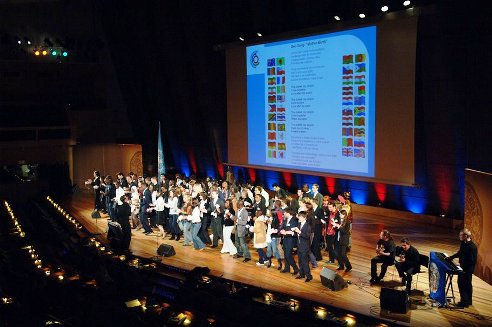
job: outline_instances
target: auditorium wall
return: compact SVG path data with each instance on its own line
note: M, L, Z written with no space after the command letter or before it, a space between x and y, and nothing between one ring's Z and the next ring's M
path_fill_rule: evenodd
M103 175L112 175L114 180L116 175L119 171L126 175L131 171L138 175L143 175L142 162L142 149L141 145L131 144L99 144L95 145L78 145L73 148L73 183L78 185L82 189L86 188L83 182L89 178L93 178L93 173L96 169Z
M477 263L474 274L492 285L492 249L490 245L492 241L492 222L490 218L492 217L492 184L492 174L482 172L473 170L467 169L465 173L465 227L469 229L472 233L472 240L476 243L478 250L478 256Z

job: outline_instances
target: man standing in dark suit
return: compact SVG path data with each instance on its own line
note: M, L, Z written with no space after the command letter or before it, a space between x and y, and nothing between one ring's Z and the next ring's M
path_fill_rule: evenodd
M308 282L312 280L312 276L310 271L309 262L309 256L311 244L311 238L312 228L310 224L306 222L306 212L300 212L296 215L299 221L299 226L292 229L297 233L298 239L298 258L300 270L299 271L299 275L295 278L299 279L306 278L304 282Z
M297 238L293 229L298 226L298 219L294 217L295 214L292 209L288 208L284 214L284 219L280 228L280 233L283 237L283 246L285 261L285 268L280 272L285 273L290 272L290 267L292 266L294 275L298 275L299 269L292 255L292 251L297 245Z
M129 195L124 195L120 197L121 205L117 205L116 210L116 220L120 224L122 231L121 249L129 253L129 247L131 240L131 228L130 224L129 219L131 212L130 202L131 200Z
M123 173L122 172L118 172L117 176L117 180L119 181L122 188L130 187L129 186L129 185Z
M410 245L410 242L408 238L402 238L401 241L401 246L397 248L396 253L398 257L397 261L395 262L395 266L399 274L402 279L402 286L406 285L406 290L409 294L411 290L412 276L420 271L420 255L417 249Z
M313 199L316 203L318 207L321 207L322 205L323 200L323 196L320 192L319 194L319 185L317 184L313 184L311 189L312 191L312 197Z
M351 223L347 216L347 212L344 210L339 211L339 222L334 221L332 223L336 231L336 237L337 241L336 245L337 249L337 257L339 266L336 270L341 270L345 269L345 273L351 271L352 267L347 255L347 247L349 243L350 232L351 228Z
M272 185L275 192L275 199L282 199L286 197L287 195L286 191L280 187L277 183L275 183Z
M471 238L471 232L467 229L460 231L459 237L461 242L459 251L448 258L450 259L459 258L460 267L463 269L463 273L458 274L458 285L461 299L457 305L464 308L472 305L472 295L473 291L472 284L472 277L475 267L477 259L477 248Z
M210 207L209 205L208 212L211 217L211 224L210 226L212 231L213 237L212 244L212 248L216 248L218 245L218 241L219 237L223 242L223 225L224 205L224 201L221 199L219 197L218 191L215 189L211 191Z
M91 180L88 181L94 190L95 195L94 202L94 211L100 210L102 209L101 198L101 191L100 186L101 188L101 182L100 175L99 171L94 171L93 174L94 178L91 182Z
M110 175L106 175L104 182L105 184L104 195L106 210L111 220L116 220L114 208L116 204L112 201L116 196L116 188Z
M144 234L148 235L153 233L147 218L147 210L152 202L152 198L151 193L146 182L141 182L140 187L142 194L140 202L140 221L144 229Z

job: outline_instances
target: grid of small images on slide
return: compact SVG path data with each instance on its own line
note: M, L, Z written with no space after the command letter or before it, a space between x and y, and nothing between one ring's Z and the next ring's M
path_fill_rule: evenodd
M342 157L365 158L366 154L366 110L366 54L348 54L343 56L342 87Z
M287 150L285 141L286 121L286 109L285 105L286 101L286 93L285 84L286 80L285 67L285 57L278 57L276 58L271 58L267 60L267 75L268 99L267 118L268 142L267 157L277 159L285 159Z

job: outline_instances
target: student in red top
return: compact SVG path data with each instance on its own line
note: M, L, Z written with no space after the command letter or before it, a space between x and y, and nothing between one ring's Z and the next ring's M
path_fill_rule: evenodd
M330 202L329 197L325 196L323 200L323 204L324 216L326 218L322 221L325 227L325 236L326 250L329 255L329 263L334 264L336 259L335 244L334 246L335 240L335 234L336 232L332 224L333 220L339 221L339 213L336 206L334 202Z

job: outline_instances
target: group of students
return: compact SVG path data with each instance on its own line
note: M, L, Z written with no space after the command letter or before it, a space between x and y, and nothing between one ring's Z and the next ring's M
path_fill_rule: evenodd
M124 247L127 251L131 238L131 229L142 230L145 235L152 235L178 241L184 236L183 246L193 246L197 250L203 250L208 246L215 248L222 242L221 253L226 253L247 263L251 258L248 243L257 251L259 259L257 265L275 266L272 260L276 259L280 272L291 273L308 281L312 279L309 264L313 267L317 267L317 261L322 259L321 251L325 248L333 265L338 260L338 269L348 272L353 268L347 256L347 251L351 244L351 235L352 213L349 199L340 195L335 201L319 193L319 185L313 184L311 188L306 184L293 196L276 184L272 185L275 192L268 192L261 186L254 186L249 183L238 185L232 177L220 182L208 178L200 180L193 176L187 179L178 174L171 180L165 175L143 178L131 173L126 176L119 172L114 182L110 175L102 177L96 170L93 177L85 182L95 190L94 206L96 210L102 210L109 215L110 220L120 224L124 235ZM298 262L293 258L297 251Z
M219 182L208 178L200 180L193 176L187 179L178 174L171 180L165 175L143 178L131 173L126 176L119 172L114 182L110 175L103 177L96 170L92 179L87 179L86 184L94 189L94 207L107 213L111 221L117 223L122 231L122 249L128 250L131 239L131 229L142 230L145 235L154 235L158 231L157 238L169 236L171 240L179 241L183 235L183 246L191 246L200 251L208 247L217 248L222 240L221 252L248 263L251 259L248 243L257 251L259 259L257 265L270 267L275 265L271 259L276 259L280 273L291 273L299 279L312 280L310 264L314 269L322 258L321 250L326 250L331 264L339 263L337 270L351 271L352 267L346 252L351 248L352 210L348 193L332 199L319 193L319 185L313 184L310 189L306 183L297 192L297 196L293 196L276 184L272 185L274 192L269 194L262 186L254 186L249 183L238 185L229 170L225 181ZM380 284L386 273L388 266L394 265L407 291L411 290L412 276L420 271L421 260L419 252L405 236L397 247L389 231L382 230L376 246L376 256L371 259L371 284ZM459 258L465 273L458 276L458 285L463 298L459 305L465 307L471 304L472 293L471 278L476 261L476 247L471 240L471 234L467 229L460 231L461 250L449 258ZM377 274L377 266L380 262L381 270ZM293 257L297 253L297 262Z

